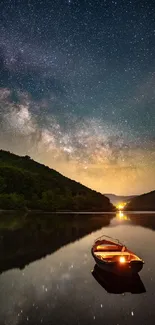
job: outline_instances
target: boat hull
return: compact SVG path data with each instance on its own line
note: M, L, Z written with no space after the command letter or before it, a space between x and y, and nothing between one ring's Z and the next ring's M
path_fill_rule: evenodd
M129 263L119 265L121 264L117 262L111 262L111 263L103 261L96 257L94 253L93 248L91 251L94 259L99 268L107 272L111 272L118 275L127 275L138 273L142 270L143 266L144 263L141 261L132 261Z

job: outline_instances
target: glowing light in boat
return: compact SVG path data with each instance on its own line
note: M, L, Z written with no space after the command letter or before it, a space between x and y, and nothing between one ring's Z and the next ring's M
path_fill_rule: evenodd
M119 260L121 264L122 264L126 262L126 260L124 256L121 256Z

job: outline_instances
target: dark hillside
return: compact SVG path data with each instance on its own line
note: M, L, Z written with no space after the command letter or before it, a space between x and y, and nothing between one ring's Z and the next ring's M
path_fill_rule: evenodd
M155 191L151 191L150 193L146 193L142 195L138 196L134 198L126 205L125 210L132 211L155 211Z
M24 208L51 211L63 210L84 211L111 211L114 209L108 198L101 194L86 187L81 184L67 178L56 171L33 160L29 156L21 157L6 151L0 150L0 209L20 209Z

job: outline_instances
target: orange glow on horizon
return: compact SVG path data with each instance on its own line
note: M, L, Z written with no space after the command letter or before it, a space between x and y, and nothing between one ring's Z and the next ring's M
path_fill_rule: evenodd
M124 201L123 203L121 203L117 204L116 208L121 211L122 210L123 210L126 204Z

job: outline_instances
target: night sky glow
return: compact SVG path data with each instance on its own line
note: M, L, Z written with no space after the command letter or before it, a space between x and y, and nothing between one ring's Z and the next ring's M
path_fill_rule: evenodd
M155 39L155 1L91 0L40 0L32 1L6 0L0 2L0 11L1 15L0 26L0 148L22 155L28 154L34 159L51 167L68 177L80 182L87 186L103 193L128 194L135 194L150 191L155 188Z

